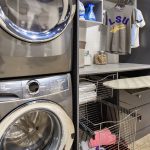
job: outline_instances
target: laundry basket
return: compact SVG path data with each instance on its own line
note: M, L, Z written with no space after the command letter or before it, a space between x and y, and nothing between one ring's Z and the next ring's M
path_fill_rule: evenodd
M101 100L108 98L112 98L114 96L114 92L113 89L103 86L103 83L110 80L116 79L116 76L118 75L114 74L109 74L107 75L103 75L99 76L97 75L87 76L83 78L80 78L80 82L87 81L94 83L96 86L97 97L98 95L99 97L99 98L103 99Z
M89 149L91 148L95 148L99 149L100 147L107 150L134 150L134 144L136 133L136 127L138 116L138 110L130 111L124 108L117 106L105 101L100 100L102 99L97 98L97 102L92 102L80 105L80 112L79 116L80 118L80 122L79 120L80 125L81 133L80 131L81 139L79 140L86 140L88 141Z

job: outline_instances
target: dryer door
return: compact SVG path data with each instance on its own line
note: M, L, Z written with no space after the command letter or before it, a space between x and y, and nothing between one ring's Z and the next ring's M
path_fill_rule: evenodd
M65 29L71 20L74 14L75 10L75 5L74 0L0 0L0 24L2 28L12 35L22 40L29 42L43 42L51 40L55 38L61 34Z
M70 149L73 141L72 136L74 133L74 129L73 124L71 120L62 108L56 104L45 101L36 101L23 105L12 112L4 118L0 124L0 149L3 150L64 150L62 149L68 150Z

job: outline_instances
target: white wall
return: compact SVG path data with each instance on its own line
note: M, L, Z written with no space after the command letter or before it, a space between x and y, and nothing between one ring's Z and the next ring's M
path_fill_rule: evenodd
M80 28L79 33L80 33L79 36L80 34L79 39L81 41L86 41L86 47L85 49L90 51L90 54L94 55L97 51L100 51L100 37L99 26L93 26L95 27L85 28Z
M95 27L84 28L80 28L79 31L79 40L81 41L85 41L86 43L86 45L85 50L89 50L91 55L94 56L94 54L95 54L99 51L103 50L104 52L105 48L105 45L106 31L104 27L103 26L99 27L100 26L93 26ZM119 59L118 61L118 55L114 54L108 54L108 63L118 63Z

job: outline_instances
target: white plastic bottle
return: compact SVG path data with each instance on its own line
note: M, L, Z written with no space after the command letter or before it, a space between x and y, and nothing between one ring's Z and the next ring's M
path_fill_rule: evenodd
M89 66L92 65L92 57L89 52L90 51L85 51L84 58L84 64L85 66Z

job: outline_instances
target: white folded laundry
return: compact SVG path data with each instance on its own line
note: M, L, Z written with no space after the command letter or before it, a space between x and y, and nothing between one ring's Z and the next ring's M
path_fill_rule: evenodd
M79 104L83 104L89 102L96 101L97 99L97 93L94 91L90 92L82 93L79 93Z
M96 85L95 84L91 82L86 82L88 81L84 82L86 81L82 82L80 82L79 87L79 92L84 92L95 91L96 89Z
M79 97L87 97L91 96L89 97L96 96L97 95L96 91L93 91L89 92L83 92L85 93L79 92Z

